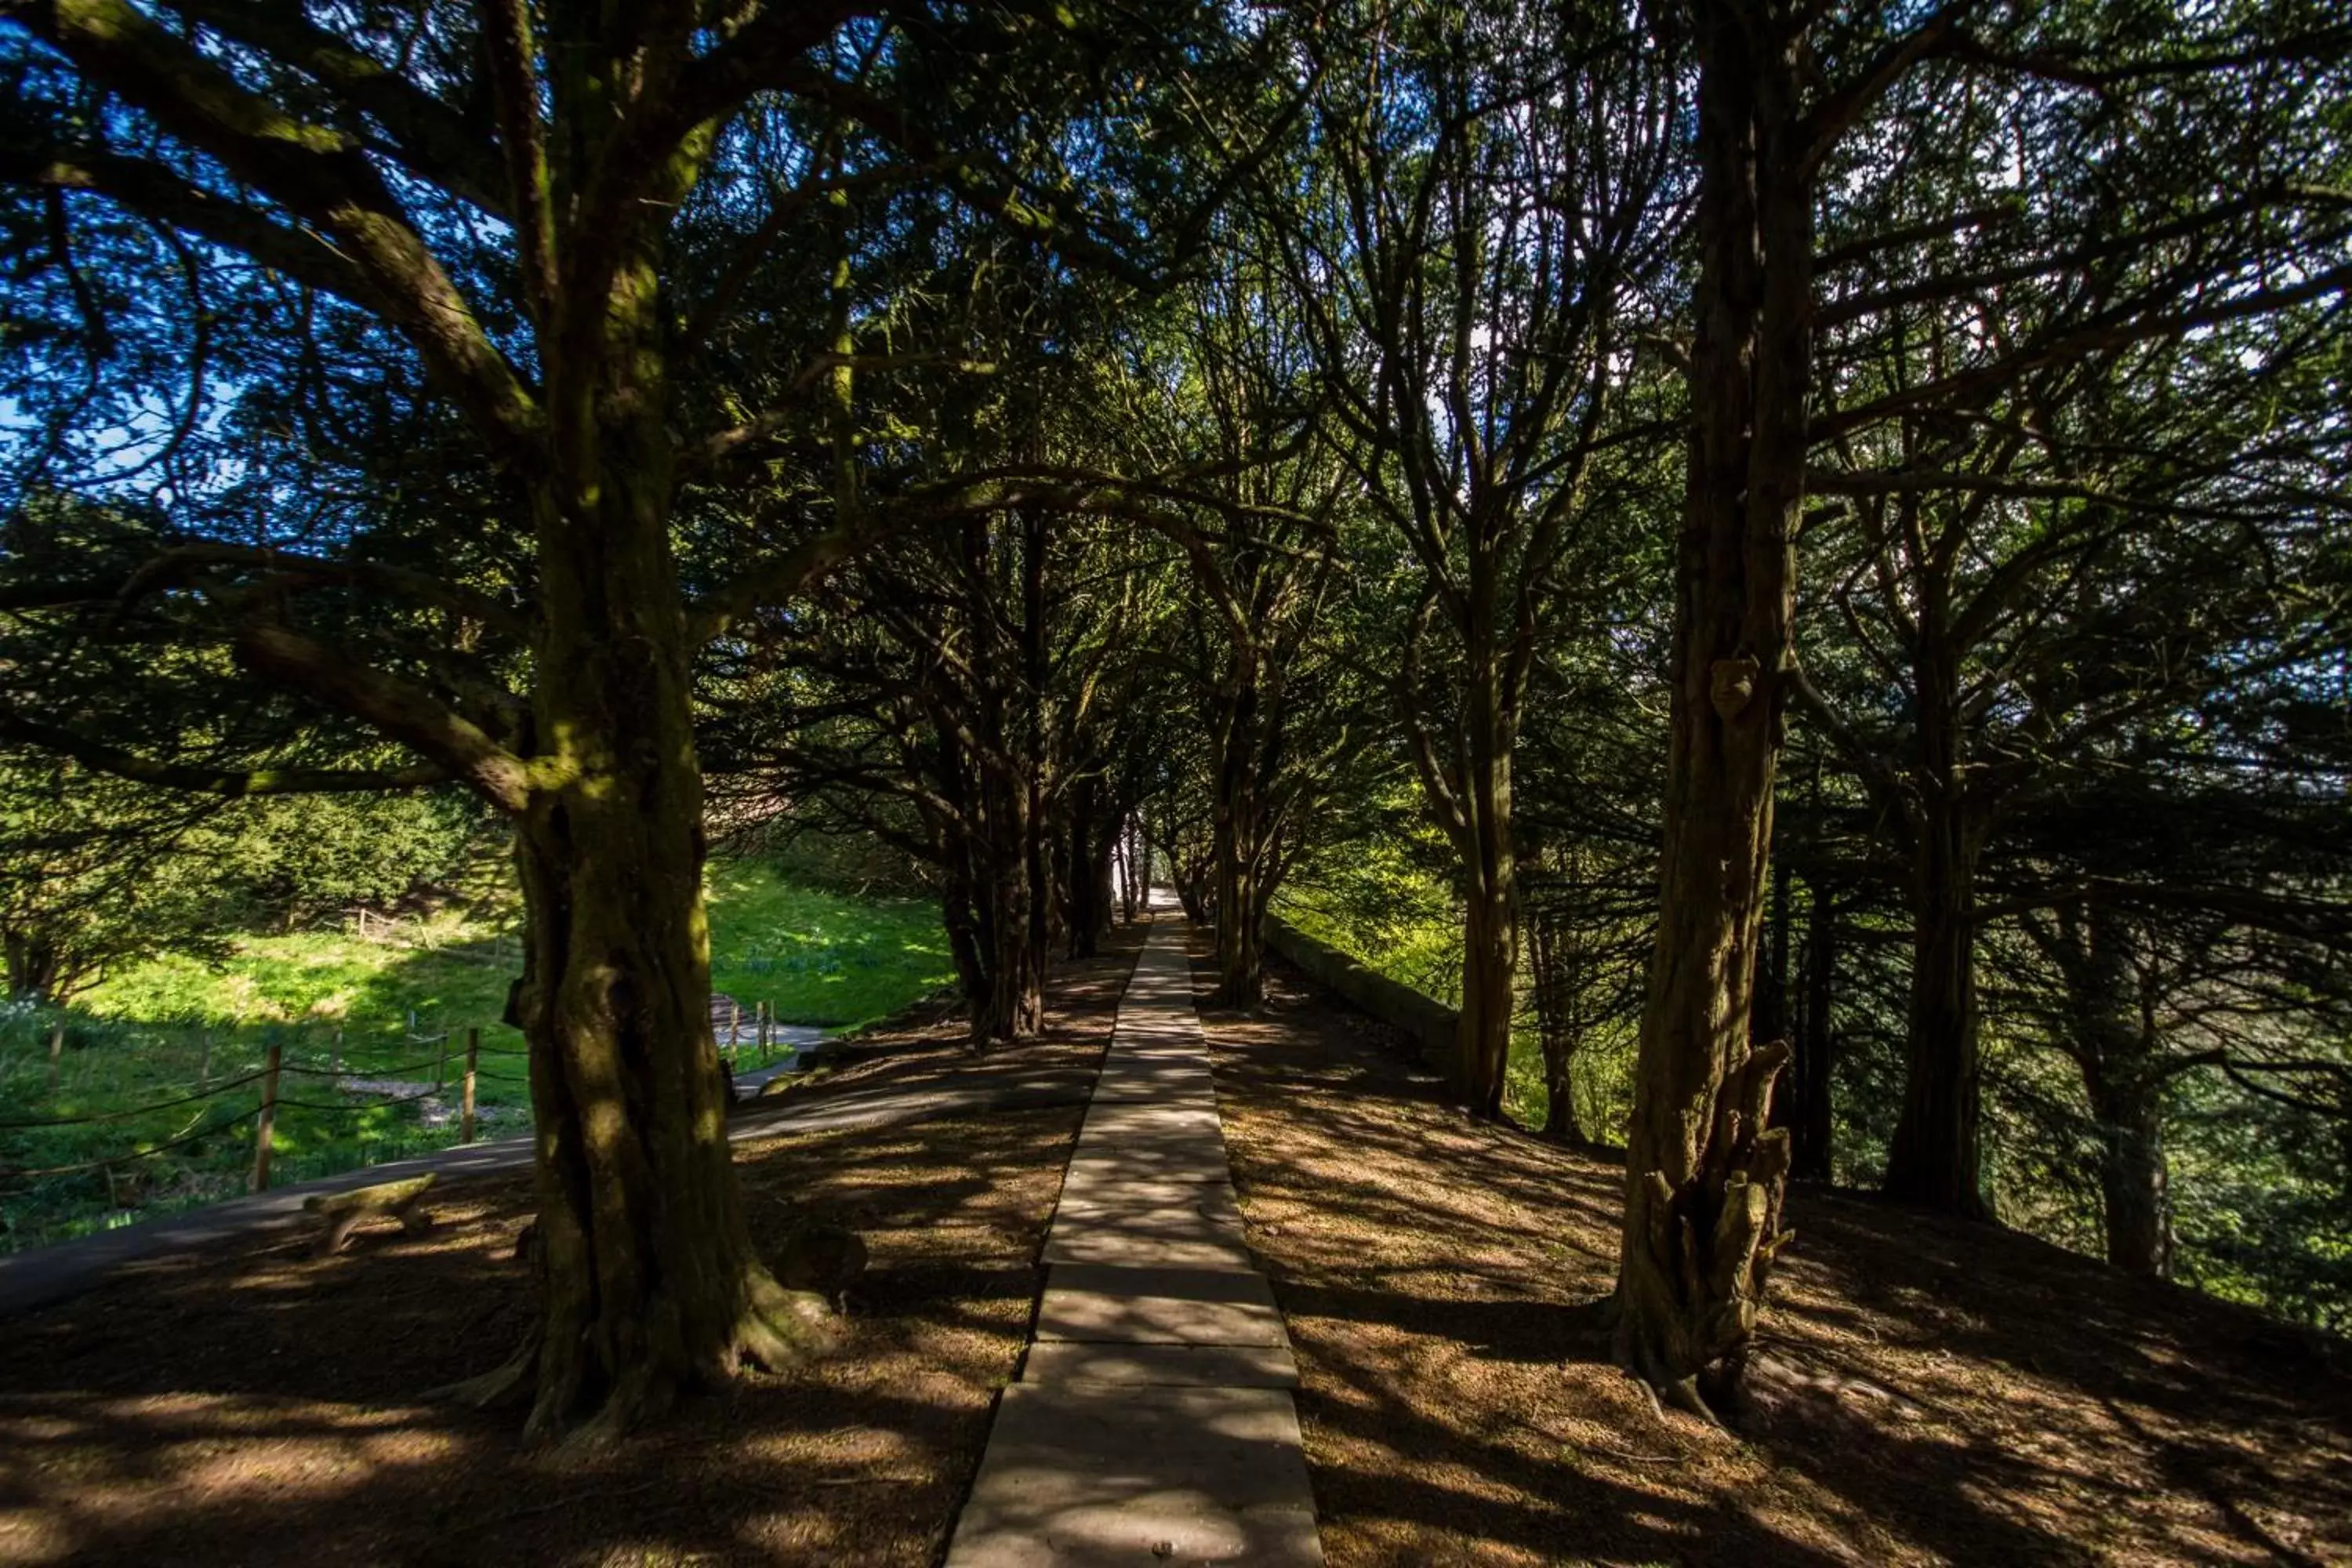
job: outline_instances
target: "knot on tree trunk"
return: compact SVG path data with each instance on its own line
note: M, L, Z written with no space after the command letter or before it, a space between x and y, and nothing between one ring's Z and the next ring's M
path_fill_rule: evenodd
M1721 720L1729 721L1744 711L1752 699L1760 668L1759 661L1752 656L1715 660L1710 668L1710 694L1712 705Z
M1677 1187L1659 1170L1646 1173L1633 1197L1641 1206L1640 1257L1626 1259L1617 1357L1636 1376L1682 1407L1712 1418L1704 1393L1722 1399L1736 1394L1750 1334L1760 1313L1772 1265L1792 1234L1779 1227L1791 1152L1788 1131L1767 1126L1773 1087L1791 1054L1785 1041L1748 1049L1719 1084L1696 1174Z

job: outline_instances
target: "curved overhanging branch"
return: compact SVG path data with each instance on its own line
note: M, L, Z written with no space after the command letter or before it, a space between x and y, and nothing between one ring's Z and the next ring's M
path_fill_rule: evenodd
M233 797L304 794L382 792L425 787L448 782L451 774L431 763L388 770L294 767L236 769L163 762L86 737L62 727L41 723L0 705L0 739L56 752L109 775L173 790Z
M234 175L333 241L383 319L413 343L436 378L486 434L509 444L523 468L540 460L543 419L522 379L485 331L468 302L372 163L366 147L344 131L299 120L278 103L245 87L227 70L124 0L6 0L0 14L66 56L90 82L114 93L193 147L220 160Z
M454 612L511 634L525 635L530 629L527 615L490 596L428 574L383 563L361 560L337 560L276 549L198 542L169 548L139 568L116 591L92 598L111 597L123 612L148 595L188 584L201 571L216 566L250 566L273 574L268 588L272 594L316 585L347 585L370 588Z
M247 668L326 705L362 720L390 738L412 747L509 816L525 812L536 790L560 782L555 764L547 759L526 760L503 747L486 731L418 688L383 672L347 660L325 646L282 625L260 622L241 627L235 641L237 658Z

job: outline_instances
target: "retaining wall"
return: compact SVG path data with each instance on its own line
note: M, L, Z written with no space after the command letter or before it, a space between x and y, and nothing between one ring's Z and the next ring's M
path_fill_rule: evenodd
M1440 1072L1449 1071L1455 1058L1459 1012L1372 970L1351 956L1313 938L1271 914L1266 918L1265 935L1268 945L1312 978L1370 1015L1406 1032L1425 1065Z

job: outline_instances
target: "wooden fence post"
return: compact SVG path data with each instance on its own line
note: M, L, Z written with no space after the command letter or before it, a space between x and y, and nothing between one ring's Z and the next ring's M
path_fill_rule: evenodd
M344 1038L344 1026L339 1024L333 1027L332 1037L331 1070L338 1076L342 1070Z
M772 1026L772 1002L764 1000L758 1004L759 1009L757 1029L757 1051L759 1063L762 1068L768 1064Z
M209 1081L213 1055L213 1037L211 1030L207 1027L199 1031L201 1056L199 1080L199 1089L209 1089Z
M449 1032L445 1028L439 1038L439 1058L436 1068L436 1089L446 1087L448 1068L449 1042Z
M60 1011L53 1021L49 1042L48 1062L49 1066L49 1090L52 1098L58 1093L60 1082L62 1050L66 1030L65 1015Z
M261 1103L257 1122L255 1156L249 1189L254 1193L265 1192L268 1186L274 1131L274 1117L277 1107L282 1046L280 1041L273 1037L268 1046Z
M467 1028L461 1116L461 1143L470 1144L475 1140L477 1069L480 1040L480 1029L477 1026Z

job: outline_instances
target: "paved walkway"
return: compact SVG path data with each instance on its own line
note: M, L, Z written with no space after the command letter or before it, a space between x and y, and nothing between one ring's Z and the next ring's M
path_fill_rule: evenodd
M1244 1563L1276 1568L1323 1563L1292 1391L1297 1377L1280 1315L1244 1245L1178 920L1163 919L1152 931L1126 992L1045 1247L1048 1280L1020 1381L1004 1390L977 1479L949 1550L948 1568L1035 1568L1045 1565Z

